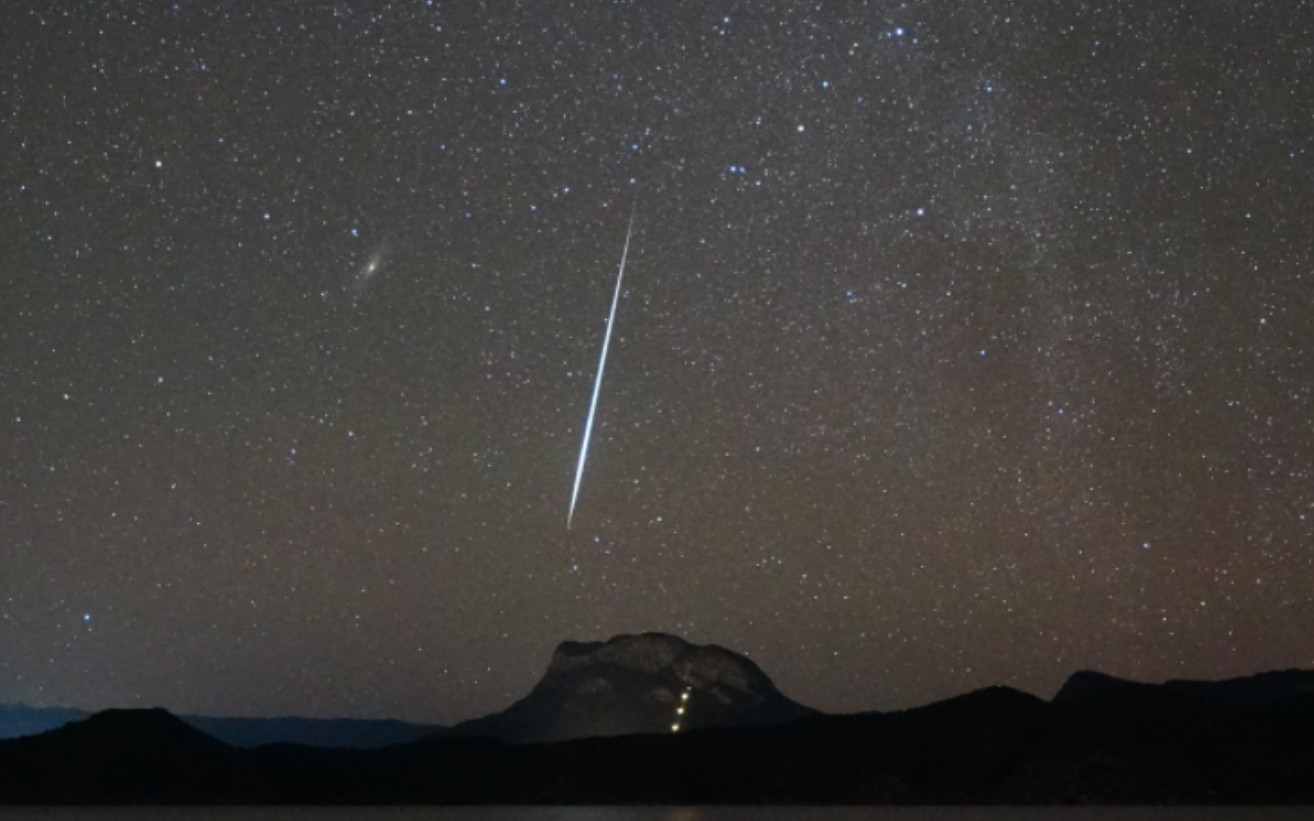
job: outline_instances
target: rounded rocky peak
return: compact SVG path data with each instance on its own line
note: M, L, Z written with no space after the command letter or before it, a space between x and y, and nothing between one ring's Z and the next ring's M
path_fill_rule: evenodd
M603 642L579 642L567 641L559 644L548 671L562 672L600 665L619 667L637 672L652 673L668 668L690 648L689 644L679 637L658 633L647 633L638 635L620 635Z
M650 675L669 673L691 686L702 687L721 685L745 692L771 691L775 689L765 674L751 660L716 645L694 645L676 636L662 633L646 633L637 635L620 635L603 642L564 642L556 649L547 675L571 673L588 669L619 668L630 672Z

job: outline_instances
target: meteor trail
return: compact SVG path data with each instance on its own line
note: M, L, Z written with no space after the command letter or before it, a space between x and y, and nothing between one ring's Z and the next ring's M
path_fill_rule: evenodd
M596 376L580 450L567 519L567 528L570 529L587 457L590 439L612 332L614 326L617 309L637 205L637 197L631 213L614 293L604 337Z

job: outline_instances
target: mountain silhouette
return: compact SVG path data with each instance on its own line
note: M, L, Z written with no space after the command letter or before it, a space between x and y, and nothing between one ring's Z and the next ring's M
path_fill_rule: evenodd
M444 730L442 726L417 724L385 719L328 719L293 717L260 718L189 716L181 717L187 724L232 746L248 748L273 744L287 744L338 749L373 749L399 744L427 737Z
M222 800L224 776L237 764L233 749L196 729L162 709L108 710L36 736L0 743L22 754L5 756L0 771L0 795L26 795L42 803L171 803Z
M443 730L442 726L416 724L386 719L332 719L291 717L259 718L182 715L180 719L191 726L232 746L251 747L273 744L292 744L339 749L365 749L385 747L427 737ZM86 718L91 714L82 710L63 708L34 708L20 705L0 705L0 740L38 734Z
M1167 689L1204 700L1235 705L1259 705L1314 694L1314 671L1291 669L1291 670L1267 672L1245 677L1218 681L1171 680L1163 684Z
M1314 803L1314 693L1307 689L1314 671L1282 671L1222 682L1139 683L1087 670L1073 675L1051 702L1007 687L992 687L908 710L840 715L820 714L784 697L755 663L724 648L694 645L672 636L649 634L559 646L542 679L526 697L499 713L421 738L378 749L326 749L281 743L248 748L229 746L162 710L111 710L38 735L0 741L0 806L31 804L804 804L1205 805Z
M1096 671L1082 670L1073 674L1067 679L1053 698L1053 703L1069 705L1081 702L1110 690L1127 687L1149 686Z
M12 738L37 734L60 727L73 721L84 719L90 715L88 711L59 707L31 707L24 704L0 704L0 739Z
M694 645L674 636L658 633L621 635L604 642L564 642L557 647L545 674L529 694L503 711L456 725L447 734L454 736L477 736L517 743L555 741L596 736L683 731L722 725L761 726L797 720L815 712L782 695L765 673L750 659L715 645Z

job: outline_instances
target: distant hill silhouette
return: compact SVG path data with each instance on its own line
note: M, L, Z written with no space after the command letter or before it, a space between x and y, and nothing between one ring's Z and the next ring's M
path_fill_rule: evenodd
M88 711L59 707L34 708L23 704L0 704L0 739L13 738L41 733L90 716Z
M556 650L544 676L528 695L501 712L455 725L448 735L485 737L520 743L639 733L657 733L724 725L755 726L781 723L805 717L815 712L783 696L758 665L743 656L714 645L696 646L672 635L650 633L639 635L622 635L605 642L584 643L564 642Z
M1054 698L1055 703L1072 704L1112 689L1131 687L1148 688L1157 686L1169 691L1193 697L1203 701L1242 706L1258 706L1289 698L1314 694L1314 671L1293 670L1266 672L1251 676L1217 681L1171 680L1161 685L1152 685L1119 678L1095 671L1080 671L1070 676Z
M1238 705L1259 705L1314 694L1314 671L1292 669L1292 670L1268 672L1246 677L1219 681L1170 680L1163 685L1172 691L1214 702Z
M253 747L274 744L293 744L305 746L342 749L368 749L379 748L424 738L443 731L442 726L413 724L394 720L354 719L326 719L291 717L267 718L245 718L182 716L186 723L228 744L238 747Z
M280 743L340 749L364 749L384 747L423 738L445 730L441 726L413 724L394 720L353 719L327 719L292 717L265 718L215 717L182 715L180 719L195 728L232 746L251 747ZM63 708L34 708L23 705L0 705L0 739L23 737L48 731L90 716L86 711Z
M1053 703L1063 705L1071 705L1114 689L1125 687L1141 687L1148 686L1130 680L1118 678L1098 671L1083 670L1073 674L1065 682L1053 698Z
M112 803L186 803L239 797L237 793L223 793L223 784L241 785L241 779L225 779L237 762L233 749L197 730L164 710L108 710L43 734L0 743L0 803L22 803L27 797L43 803L87 804Z
M1092 672L1077 673L1052 701L996 686L902 712L823 716L784 698L753 663L721 648L704 648L653 633L593 644L563 644L535 690L507 710L446 732L380 749L321 749L281 743L246 750L228 746L161 710L107 711L38 735L0 742L0 804L592 804L1314 804L1314 693L1306 690L1311 671L1287 671L1222 682L1137 683ZM525 744L533 734L618 731L636 723L653 731ZM678 733L665 722L684 692L692 692ZM480 726L520 743L460 735ZM704 708L707 727L693 718Z

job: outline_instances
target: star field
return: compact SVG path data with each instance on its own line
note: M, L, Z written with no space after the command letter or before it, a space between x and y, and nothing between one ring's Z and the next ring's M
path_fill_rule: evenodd
M825 710L893 709L1001 682L1046 696L1081 667L1142 679L1212 678L1314 664L1314 238L1314 2L1223 2L511 2L44 3L15 7L0 37L0 568L0 701L93 708L147 704L212 715L352 715L449 722L500 709L532 687L557 641L659 629L750 654L790 696ZM574 529L564 515L630 207L638 214Z

